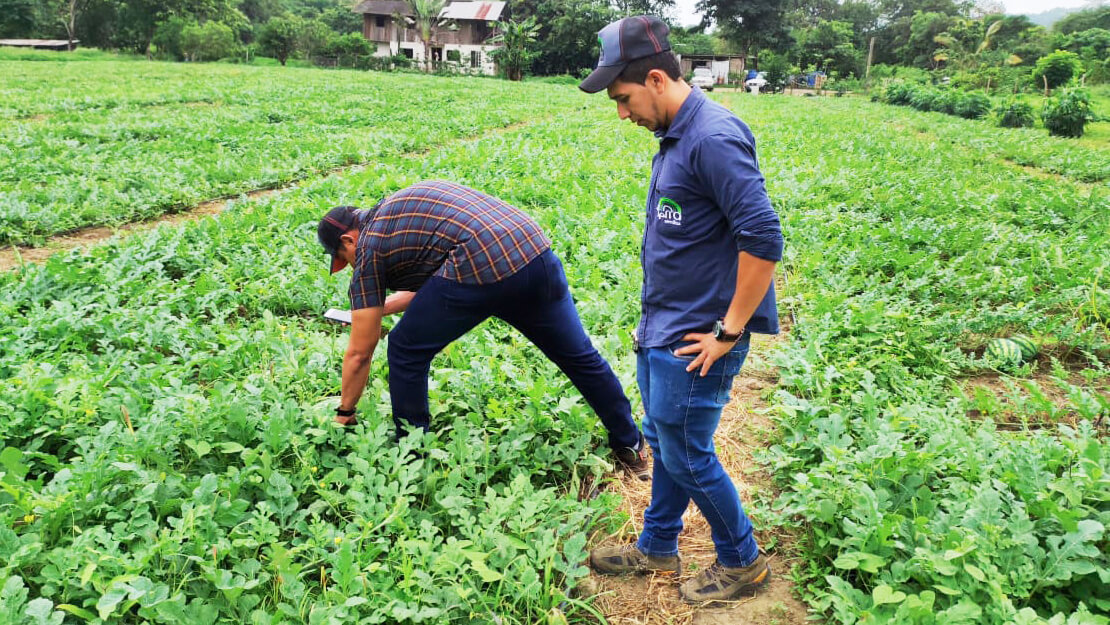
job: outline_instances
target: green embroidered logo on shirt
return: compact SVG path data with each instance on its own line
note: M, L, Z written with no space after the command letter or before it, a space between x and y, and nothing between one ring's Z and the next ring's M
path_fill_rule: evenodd
M661 197L657 206L657 216L660 221L669 225L681 226L682 218L682 210L678 203L666 197Z

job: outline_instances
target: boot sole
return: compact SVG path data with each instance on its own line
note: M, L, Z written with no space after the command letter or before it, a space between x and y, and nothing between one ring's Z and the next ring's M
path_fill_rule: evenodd
M772 571L769 563L761 580L749 583L742 586L732 595L726 599L715 598L711 599L693 599L686 597L684 593L680 592L681 597L684 603L701 607L722 607L726 606L730 603L744 599L754 597L763 588L768 584L772 576Z
M588 560L589 568L596 574L613 577L617 576L632 575L638 575L642 576L650 574L677 575L680 569L635 569L623 571L609 571L599 568L595 563L592 554Z

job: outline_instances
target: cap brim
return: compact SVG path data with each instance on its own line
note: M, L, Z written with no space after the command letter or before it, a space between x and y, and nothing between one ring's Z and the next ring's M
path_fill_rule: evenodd
M333 274L345 268L348 264L346 260L337 255L332 257L330 272Z
M598 67L584 80L580 83L579 88L585 92L590 93L596 93L605 89L619 76L626 66L626 64L615 65Z

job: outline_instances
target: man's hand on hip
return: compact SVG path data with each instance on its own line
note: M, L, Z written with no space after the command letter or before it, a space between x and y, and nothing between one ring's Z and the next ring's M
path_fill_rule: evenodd
M688 333L681 338L685 341L693 341L693 344L677 349L674 353L679 356L691 354L698 354L695 358L685 369L689 372L701 368L699 375L705 377L712 365L735 346L737 342L726 342L718 341L712 333Z

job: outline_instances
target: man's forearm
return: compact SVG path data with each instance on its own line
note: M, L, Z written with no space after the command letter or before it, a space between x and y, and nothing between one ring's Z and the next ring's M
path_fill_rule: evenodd
M740 332L747 324L770 287L776 263L756 257L746 252L740 252L739 257L735 292L724 320L725 330L731 333Z
M373 351L368 354L347 352L343 360L340 408L346 410L352 410L357 406L368 380Z
M414 291L399 291L388 296L384 303L384 315L391 315L404 312L415 295Z

